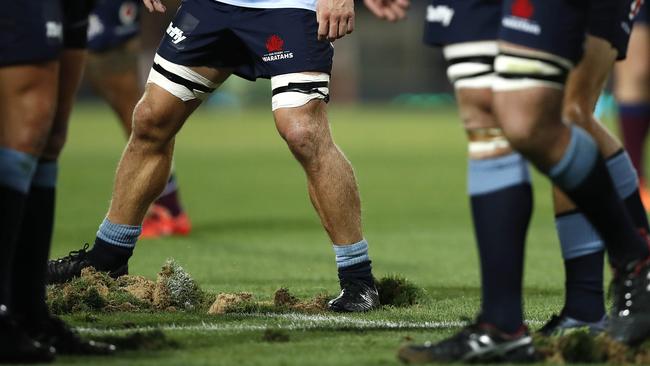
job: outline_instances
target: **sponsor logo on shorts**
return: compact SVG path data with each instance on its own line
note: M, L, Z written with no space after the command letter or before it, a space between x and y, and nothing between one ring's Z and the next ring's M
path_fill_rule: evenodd
M119 16L121 23L125 25L129 25L134 23L136 19L138 10L138 5L133 2L126 2L121 5L119 12Z
M51 21L47 21L45 25L46 27L46 37L49 38L53 38L62 40L63 38L63 28L61 23L59 22Z
M519 31L536 35L541 34L542 30L539 24L531 19L533 16L535 10L530 0L515 0L511 7L511 14L513 15L505 16L502 20L502 25L504 28L508 28Z
M171 22L166 31L166 32L172 39L173 44L177 44L187 38L182 30L174 26Z
M95 14L91 14L89 17L89 22L87 34L88 39L92 39L104 33L105 29L105 28L99 17Z
M434 23L439 22L445 27L449 26L453 18L455 11L451 8L445 5L440 5L436 6L432 5L428 5L427 10L426 21Z
M292 52L284 50L284 40L280 36L276 35L271 35L266 41L265 45L268 52L267 54L262 55L262 60L265 62L271 62L286 59L292 59L294 56Z

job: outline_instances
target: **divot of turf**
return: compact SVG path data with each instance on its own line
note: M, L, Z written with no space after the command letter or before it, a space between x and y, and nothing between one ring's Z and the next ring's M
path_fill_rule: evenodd
M601 334L594 337L586 330L578 330L562 336L554 337L535 336L534 341L536 349L544 358L547 363L556 364L583 363L635 364L638 365L646 365L650 364L650 341L647 341L637 347L629 347L612 339L605 334Z
M423 301L424 295L424 290L418 287L410 281L403 277L396 275L389 275L375 281L379 295L380 300L380 304L385 306L406 307L415 305Z
M83 269L80 276L67 283L49 286L47 292L48 304L52 312L56 314L63 314L88 311L102 311L106 312L119 311L133 312L142 311L161 310L165 311L190 310L203 306L205 295L198 285L186 271L176 262L170 259L162 267L156 282L141 276L123 276L115 280L106 273L97 271L92 268Z
M327 302L335 296L321 293L307 299L301 299L295 296L286 288L280 288L274 293L273 301L257 301L251 293L221 293L217 295L204 292L186 271L174 259L168 259L162 267L155 281L142 276L123 276L114 280L106 273L89 268L83 269L80 276L67 283L48 286L48 305L54 314L65 314L81 312L106 312L197 311L210 314L245 313L281 313L294 312L312 314L328 311ZM404 278L392 275L376 281L382 305L400 307L411 306L420 302L424 291Z
M232 309L238 308L244 303L248 303L252 302L252 294L248 293L239 293L231 294L225 293L221 293L216 296L215 302L209 307L208 314L223 314L233 312Z
M289 312L312 313L319 313L327 311L327 302L330 297L325 294L319 294L312 298L306 300L302 300L291 294L289 290L285 288L280 288L274 294L273 302L267 301L255 301L253 295L249 293L236 293L232 294L222 293L218 295L208 311L209 314L246 313L285 313Z

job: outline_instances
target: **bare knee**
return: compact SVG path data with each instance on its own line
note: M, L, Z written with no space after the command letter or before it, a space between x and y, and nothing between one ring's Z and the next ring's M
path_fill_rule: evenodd
M304 106L296 108L292 108L280 109L275 112L276 125L280 134L287 144L289 148L296 158L302 163L314 163L324 147L333 146L330 134L327 120L325 116L323 102L319 101L313 101Z
M596 122L592 119L593 112L590 106L589 102L585 100L580 100L578 97L578 100L573 100L569 99L565 101L563 108L563 112L562 116L565 121L575 124L581 127L586 130L590 131L593 128L592 124Z
M12 128L11 136L5 145L17 150L29 153L33 155L40 156L45 148L52 125L53 117L54 119L55 100L54 96L43 95L43 93L31 93L35 94L33 102L28 102L33 99L31 97L25 98L19 111L20 119L16 122L22 125L18 128Z
M166 116L162 115L152 104L143 98L136 106L133 112L132 132L129 142L131 146L154 150L159 150L164 148L170 143L174 135L169 133L166 127Z
M457 102L459 107L461 120L465 129L468 130L486 128L499 127L494 117L492 109L492 94L491 89L466 89L458 89L456 93Z

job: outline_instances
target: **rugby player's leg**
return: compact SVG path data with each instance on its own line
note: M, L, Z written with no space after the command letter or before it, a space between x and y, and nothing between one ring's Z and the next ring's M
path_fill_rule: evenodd
M516 91L509 87L519 81L511 76L512 58L525 60L545 58L550 60L547 56L513 44L502 44L503 54L500 71L498 58L496 63L498 71L506 78L502 88L497 89L495 95L495 109L505 134L513 147L524 155L542 171L548 175L558 187L564 191L589 219L605 240L612 264L617 268L623 268L649 255L645 240L637 232L634 224L617 195L604 161L600 155L595 141L581 127L565 125L562 121L563 89L542 85L530 86L523 84L515 85ZM524 56L509 56L511 53ZM523 83L529 83L526 79L522 78Z
M2 128L0 134L0 339L3 343L0 353L0 362L28 362L52 360L54 352L34 343L7 318L11 313L14 267L23 266L15 257L15 253L32 180L38 161L47 139L55 109L58 63L53 61L38 64L6 66L0 67L0 109L2 113L0 124Z
M171 93L181 89L185 95L190 90L181 84L187 80L169 76L176 81L169 80L157 72L155 81L150 75L150 82L146 85L144 94L134 110L132 132L117 169L111 203L107 216L100 226L93 249L88 252L88 260L91 265L99 270L108 271L113 275L120 275L127 271L127 264L141 231L141 224L149 206L160 194L168 181L174 145L174 137L189 116L200 105L201 100L191 95L189 100ZM185 67L174 65L184 69L213 89L224 81L231 73L230 69L215 69L204 67Z
M488 324L506 333L516 333L523 326L522 297L522 283L525 239L533 204L528 164L519 154L513 152L503 134L492 110L492 84L495 78L492 62L498 51L497 41L472 42L448 45L443 48L445 57L449 63L448 76L455 87L460 116L467 134L469 159L468 174L468 189L475 233L480 256L482 300L479 321Z
M492 86L495 80L493 61L498 52L497 40L491 41L471 42L448 45L444 49L444 55L450 65L447 72L455 88L459 110L468 138L469 161L468 174L468 190L475 233L480 256L481 272L481 308L477 320L456 334L438 343L429 342L422 345L405 345L398 351L398 357L406 363L470 361L486 361L498 358L502 361L528 360L533 357L532 342L523 321L522 287L525 239L532 212L533 202L528 163L510 147L493 113L492 102ZM474 339L487 340L477 347ZM507 355L500 351L505 348L511 349Z
M636 301L617 300L614 307L611 334L625 343L634 343L645 338L650 325L650 319L646 320L646 293L644 279L647 268L648 248L646 240L637 231L634 223L617 194L604 161L593 138L579 126L568 126L562 122L563 86L572 62L580 59L579 46L585 35L574 28L563 28L562 24L581 27L586 13L582 7L563 1L555 1L548 7L536 7L540 17L534 20L544 24L547 38L549 31L558 35L545 40L564 38L566 42L551 44L534 35L518 33L521 29L503 30L504 41L501 45L501 52L494 65L501 79L495 84L495 109L505 134L514 148L521 152L554 182L577 205L598 231L605 242L611 263L617 274L616 284L621 296L627 291L626 286L631 285L634 291L639 291ZM566 18L565 23L557 24L555 15L560 9ZM511 19L510 10L506 2L504 20ZM631 320L635 326L625 326ZM513 7L513 11L523 10Z
M540 330L544 335L560 334L568 329L588 326L594 331L603 331L606 325L602 320L605 314L603 279L604 245L599 235L587 219L558 188L554 187L553 194L556 226L562 250L565 268L565 304L559 316L555 316ZM615 139L594 119L592 111L618 54L607 41L588 35L585 47L585 55L579 64L569 75L565 91L563 114L565 120L576 124L589 132L599 145L603 157L607 158L621 149ZM619 177L623 179L625 185L627 177Z
M61 53L59 60L59 76L54 85L58 85L57 105L52 125L36 168L26 203L25 215L20 232L16 254L16 262L26 264L14 267L12 304L17 308L22 322L29 326L40 323L48 314L47 306L45 302L45 271L50 249L54 221L55 199L58 166L57 161L66 139L68 120L83 70L86 52L82 49L66 50Z
M648 231L648 222L641 201L635 172L629 157L617 139L601 124L595 118L592 112L618 54L609 41L598 37L588 36L585 47L585 54L579 65L571 73L567 82L563 115L566 121L575 123L587 131L594 138L604 159L616 189L637 228ZM602 285L603 245L602 240L586 218L557 187L554 191L556 219L556 223L565 261L566 279L566 301L562 315L579 321L575 323L566 318L565 326L570 325L578 326L583 322L589 322L594 331L605 329L602 321L605 314ZM556 321L558 328L563 326Z
M650 211L650 195L647 191L646 185L644 159L645 145L650 128L650 26L645 22L637 21L632 29L627 57L624 61L619 62L615 68L615 75L614 92L619 105L619 121L624 145L631 158L640 180L640 189L645 207Z
M273 110L277 129L306 173L308 190L311 201L319 216L322 224L334 245L340 282L344 291L348 283L357 283L373 298L369 301L350 302L343 294L330 302L330 309L337 311L364 311L378 306L378 300L371 269L371 264L368 254L368 244L363 235L361 225L361 207L358 189L352 166L338 146L334 142L331 135L325 102L317 95L310 100L292 107L282 106ZM323 73L312 73L317 76Z
M138 49L139 43L138 39L133 39L120 46L99 52L89 52L86 70L86 75L95 92L105 100L113 110L117 116L127 137L130 136L133 112L138 101L142 95L141 84L138 73Z
M138 67L139 38L134 38L119 46L100 52L90 52L88 61L87 74L95 92L107 101L118 117L127 136L130 136L133 111L141 95ZM142 238L153 238L171 234L186 235L191 231L191 223L181 204L175 175L172 169L169 180L160 197L156 200L143 224Z

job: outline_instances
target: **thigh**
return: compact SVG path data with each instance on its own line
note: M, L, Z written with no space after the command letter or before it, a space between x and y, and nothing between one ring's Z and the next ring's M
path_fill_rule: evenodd
M51 62L29 65L16 65L0 67L0 116L0 146L7 147L28 153L36 156L40 156L51 128L56 103L58 75L58 62L52 61Z
M132 0L98 0L89 17L88 36L88 49L92 52L103 52L122 45L126 43L133 38L137 37L140 31L140 7L139 2Z
M503 42L549 54L570 62L575 65L580 59L582 55L588 16L588 10L589 1L567 0L503 0L501 27L499 37Z
M42 155L45 159L57 159L61 151L66 140L70 116L76 97L80 82L83 74L84 66L86 59L86 50L76 49L72 50L64 50L59 59L58 95L53 123L48 140Z
M630 39L630 43L626 59L615 66L615 81L614 88L616 96L619 101L628 103L633 102L643 102L650 101L650 28L647 23L637 22L634 26Z

